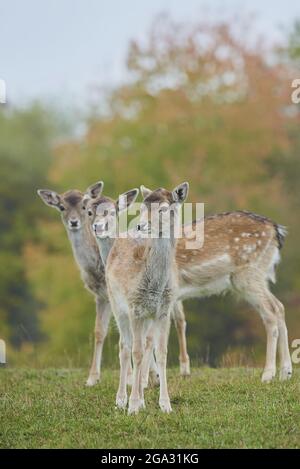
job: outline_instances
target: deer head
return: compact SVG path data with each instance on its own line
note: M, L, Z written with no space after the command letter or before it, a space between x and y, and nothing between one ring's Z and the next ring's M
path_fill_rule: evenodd
M104 184L101 180L88 188L85 193L83 193L77 190L70 190L62 194L59 194L54 191L46 189L41 189L37 191L38 194L44 202L47 205L58 210L61 214L61 218L64 225L68 232L77 232L83 228L87 222L86 209L88 201L92 200L100 196L103 190Z
M115 238L117 235L117 221L119 214L126 210L131 205L134 203L138 195L139 191L138 189L132 189L119 196L118 200L115 201L108 197L98 197L95 199L89 199L87 207L87 212L89 217L89 221L91 225L96 238Z
M169 237L179 223L179 215L182 205L186 199L188 194L189 186L188 182L184 182L171 191L161 188L152 191L144 186L141 186L141 192L144 198L140 211L140 221L137 226L137 230L147 235L151 234L151 237Z

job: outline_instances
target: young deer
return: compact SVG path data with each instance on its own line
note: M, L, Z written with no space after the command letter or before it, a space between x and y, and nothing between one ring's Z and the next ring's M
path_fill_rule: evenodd
M285 380L290 378L292 374L292 365L289 352L288 337L283 304L269 290L269 281L275 283L275 268L280 259L279 251L282 246L286 232L284 228L267 218L245 211L236 211L209 216L190 225L185 227L185 237L180 238L177 244L176 259L179 272L179 288L177 298L181 300L193 297L202 297L231 291L251 304L261 316L266 329L267 343L266 363L262 377L262 381L269 382L275 377L276 369L276 358L277 340L279 344L280 364L280 379ZM204 224L204 245L198 249L187 249L186 243L196 232L196 224ZM142 186L141 191L146 202L151 195L152 191Z
M99 246L99 250L103 261L106 264L108 256L114 244L116 236L116 215L129 207L135 200L138 194L138 190L134 189L120 196L117 202L108 197L101 196L95 199L90 200L87 206L87 212L90 217L90 222ZM127 367L130 367L131 361L131 342L132 344L131 331L127 313L116 315L116 321L120 331L120 361L121 369L119 390L117 394L116 402L118 407L125 407L127 403L126 386ZM177 330L180 353L180 367L181 375L185 376L190 374L190 366L189 357L187 353L186 338L185 332L186 328L186 322L182 303L179 301L173 305L172 316ZM125 309L123 300L116 290L114 297L111 294L111 300L114 305L114 310ZM151 364L151 375L152 381L156 381L157 369L153 355L149 357ZM131 244L132 240L122 240L117 242L124 245L124 249L127 249L127 241ZM148 375L144 378L143 387L147 387L148 381ZM136 246L141 250L141 240L136 240ZM121 253L119 259L124 259L124 253ZM137 232L129 234L136 238ZM124 356L128 362L124 367Z
M87 289L95 296L96 306L95 336L94 353L88 379L86 384L89 386L95 385L100 379L100 374L102 351L105 338L107 334L111 314L111 310L106 287L104 266L99 255L99 250L89 222L87 222L86 209L87 199L94 199L102 193L103 187L103 182L101 181L89 187L85 193L75 190L70 190L60 195L53 191L49 190L38 190L38 194L45 203L61 212L62 221L66 229L72 248L75 259L79 267L82 279Z
M124 408L127 404L126 379L132 351L133 359L133 382L128 412L137 413L144 404L144 385L142 378L145 374L144 370L148 370L154 346L160 381L160 395L159 402L161 410L169 413L171 409L167 386L166 369L167 349L170 321L170 315L175 303L177 283L177 271L175 258L176 252L176 240L174 236L174 232L181 206L187 196L189 184L185 183L175 188L172 192L162 189L153 192L144 201L141 210L141 217L147 217L143 222L143 229L156 231L156 237L144 239L139 237L117 238L114 242L107 259L106 272L108 291L112 307L120 331L120 382L116 400L117 406ZM171 206L170 218L171 236L164 238L159 228L160 224L152 228L149 217L153 211L153 203L155 203L159 222L162 212L169 211ZM93 226L96 232L100 221L96 219ZM138 190L131 191L134 198L138 194Z

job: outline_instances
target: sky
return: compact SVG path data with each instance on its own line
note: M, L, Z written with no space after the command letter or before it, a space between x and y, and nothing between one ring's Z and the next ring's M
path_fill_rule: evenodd
M33 99L54 100L66 100L77 103L88 100L94 85L114 85L126 80L125 59L129 41L133 39L144 39L155 16L161 12L169 12L175 20L194 21L198 18L202 20L206 15L215 16L238 13L253 12L257 14L257 27L267 38L281 39L283 30L287 30L295 19L300 17L300 0L111 0L107 1L97 0L0 0L0 79L5 80L6 85L7 101L14 105L23 104Z

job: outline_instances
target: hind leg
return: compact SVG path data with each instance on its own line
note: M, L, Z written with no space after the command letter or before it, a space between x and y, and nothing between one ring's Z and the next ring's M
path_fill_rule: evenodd
M177 301L174 305L173 312L173 317L177 333L179 345L179 351L180 373L183 376L190 376L190 361L189 356L187 351L186 330L186 324L184 311L183 306L181 301Z
M284 307L280 301L271 293L270 294L272 298L273 305L278 322L279 335L279 339L278 343L279 347L280 367L280 372L279 376L280 380L286 380L291 378L292 374L292 364L289 350L288 337L288 333L286 324L285 319L285 312Z
M276 359L277 345L279 334L278 320L277 318L275 305L267 284L263 276L256 271L248 271L241 273L233 279L233 283L243 298L251 304L260 315L263 321L265 327L267 339L266 361L264 370L262 376L262 382L270 382L275 377L276 371Z

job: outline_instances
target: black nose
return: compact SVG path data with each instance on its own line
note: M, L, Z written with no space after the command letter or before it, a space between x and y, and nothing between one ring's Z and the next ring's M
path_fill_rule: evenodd
M71 227L77 227L78 226L78 222L76 219L75 221L71 221Z
M139 223L137 226L137 230L140 231L141 229L141 225Z

